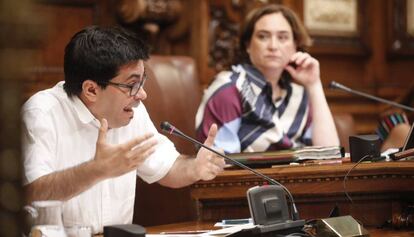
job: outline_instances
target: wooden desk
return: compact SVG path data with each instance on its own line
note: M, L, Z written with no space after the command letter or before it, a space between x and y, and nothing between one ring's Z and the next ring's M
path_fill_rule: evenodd
M390 162L364 163L357 166L350 174L346 183L346 188L353 200L353 204L345 197L343 182L344 177L354 164L350 163L333 165L291 166L280 166L264 169L258 169L258 171L278 181L287 187L294 197L302 219L326 218L336 203L339 207L340 215L351 215L366 226L380 226L386 221L392 218L392 215L398 213L405 204L414 202L414 162L404 162ZM196 207L198 221L214 221L231 218L245 218L250 216L245 192L251 187L265 183L262 179L245 170L227 170L213 180L198 182L191 187L190 193Z
M185 222L181 223L156 226L150 227L146 227L147 233L153 234L157 234L163 232L179 231L200 230L210 230L217 229L213 227L214 223L210 222ZM386 229L366 228L369 232L371 237L414 237L414 230L398 230Z

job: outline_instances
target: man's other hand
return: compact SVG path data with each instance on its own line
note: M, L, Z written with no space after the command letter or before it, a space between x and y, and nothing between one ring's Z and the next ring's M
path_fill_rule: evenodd
M115 145L107 143L106 138L108 127L107 119L102 119L97 141L96 146L96 151L94 161L100 166L101 170L107 178L119 176L134 170L140 165L154 152L157 141L151 133L144 134L122 144Z
M204 148L201 148L197 154L196 161L196 172L201 180L210 180L215 178L219 173L223 171L225 164L225 162L223 158L211 152ZM209 130L208 136L204 143L207 147L212 147L217 133L217 125L213 124Z

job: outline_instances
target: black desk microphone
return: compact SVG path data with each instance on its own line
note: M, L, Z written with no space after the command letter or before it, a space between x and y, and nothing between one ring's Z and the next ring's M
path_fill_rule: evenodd
M330 85L329 83L329 88L335 89L339 89L346 92L366 98L382 103L388 104L396 107L399 108L413 112L414 112L414 108L388 100L378 97L362 92L352 89L334 81L331 81Z
M170 134L174 134L202 147L224 158L230 162L231 163L243 169L248 170L258 176L264 179L270 183L271 184L276 185L282 187L290 199L291 200L292 210L292 220L297 221L295 220L299 220L299 214L294 201L293 197L288 189L283 185L277 181L251 168L243 164L238 161L231 158L211 148L206 146L198 141L185 134L176 128L168 122L164 121L165 122L162 122L160 126L162 130Z

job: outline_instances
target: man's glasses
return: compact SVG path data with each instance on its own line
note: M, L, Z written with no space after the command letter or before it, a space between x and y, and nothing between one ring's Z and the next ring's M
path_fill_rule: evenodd
M130 89L130 91L129 95L131 96L135 96L144 85L147 79L147 77L146 73L144 73L140 81L137 82L131 85L127 84L117 83L109 81L107 82L101 82L105 84L110 85L126 88Z

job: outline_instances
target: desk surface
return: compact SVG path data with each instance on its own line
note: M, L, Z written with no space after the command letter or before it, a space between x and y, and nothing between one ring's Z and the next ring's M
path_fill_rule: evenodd
M147 233L153 234L157 234L163 232L179 231L202 230L212 230L218 228L213 227L214 223L210 222L184 222L182 223L170 224L150 227L146 227ZM398 230L386 229L366 228L369 232L371 237L414 237L414 230Z

